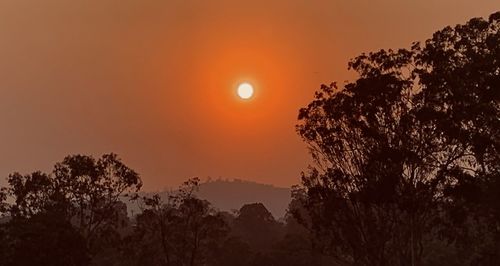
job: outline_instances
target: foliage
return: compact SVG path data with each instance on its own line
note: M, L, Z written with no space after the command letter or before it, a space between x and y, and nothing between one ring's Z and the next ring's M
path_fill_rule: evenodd
M18 220L14 223L3 224L0 228L0 240L2 243L0 247L0 256L2 259L2 265L40 265L71 266L88 265L89 257L86 251L85 241L81 236L60 214L51 212L42 212L35 215L29 219Z
M18 173L11 174L8 178L8 187L2 189L5 199L9 198L13 200L12 204L3 203L3 210L11 219L7 224L7 228L22 228L33 231L40 226L47 226L51 223L63 225L59 227L51 227L48 233L61 234L65 235L70 233L74 234L73 239L83 239L84 246L83 251L95 255L103 246L119 239L119 230L126 225L126 207L119 201L119 197L131 192L137 192L141 186L141 181L137 173L125 165L113 154L107 154L96 160L89 156L78 155L68 156L61 162L56 164L52 174L37 172L24 176ZM7 235L14 243L18 241L11 236L19 236L22 244L24 234ZM71 249L72 245L61 247ZM72 252L70 249L64 252ZM63 231L58 232L58 228Z
M262 203L254 203L252 204L246 204L240 208L238 214L233 223L233 229L234 235L245 241L253 251L261 251L270 250L275 243L282 237L283 233L282 225L276 221L270 212L265 207Z
M219 246L221 241L227 233L228 228L222 217L212 208L208 202L195 197L194 193L198 186L200 179L194 178L185 182L177 192L170 195L165 203L158 195L142 198L147 208L136 219L136 228L134 234L130 237L131 247L125 251L132 255L132 259L136 261L137 265L141 265L147 260L149 265L203 265L209 262L211 255Z
M349 67L359 73L358 79L341 87L334 83L329 86L322 86L308 106L300 110L297 131L309 146L316 163L302 178L303 185L307 190L306 205L312 220L311 228L316 234L323 248L341 263L353 265L415 265L420 263L426 251L425 238L444 228L445 211L459 205L455 193L462 193L458 190L469 182L477 184L485 179L498 178L500 122L499 59L499 38L500 12L490 16L489 20L473 19L466 24L442 29L423 45L416 43L409 49L391 50L361 55L350 62Z

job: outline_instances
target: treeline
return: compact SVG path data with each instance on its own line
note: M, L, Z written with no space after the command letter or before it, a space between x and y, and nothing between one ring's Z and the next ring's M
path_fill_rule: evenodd
M319 265L320 255L313 249L305 229L290 216L283 222L277 222L263 204L253 203L245 205L236 213L221 212L214 209L209 203L194 196L200 181L196 178L187 181L167 198L162 198L158 195L139 197L138 192L141 186L139 175L125 165L113 154L107 154L98 159L88 156L79 155L69 156L56 165L50 174L38 172L27 175L13 174L8 177L8 186L2 189L2 210L4 216L0 226L0 251L1 265L221 265ZM142 213L128 218L126 205L121 200L124 196L141 204Z
M288 213L284 221L276 221L262 204L246 204L235 214L214 210L209 203L193 196L199 181L192 178L166 199L156 196L140 198L137 194L142 184L139 176L111 153L98 159L80 155L66 157L50 174L38 172L28 175L12 174L0 194L0 210L4 215L0 230L0 262L6 265L298 265L499 265L500 252L500 13L494 13L487 19L475 18L463 25L443 28L423 43L414 43L410 49L386 50L361 55L350 62L348 66L359 74L358 80L341 85L322 86L311 103L300 110L297 132L309 146L315 163L302 176L301 186L294 187ZM144 211L132 218L127 217L126 207L119 199L124 196L139 201Z

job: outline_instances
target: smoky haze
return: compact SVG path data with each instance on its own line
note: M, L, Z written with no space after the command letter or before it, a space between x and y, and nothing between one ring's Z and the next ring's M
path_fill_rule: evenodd
M471 17L488 15L498 7L497 1L483 1L480 6L474 1L372 1L320 1L314 6L305 1L207 1L133 1L127 0L83 1L47 1L25 0L21 1L0 1L0 163L0 175L5 176L14 171L26 172L45 170L68 154L82 153L98 155L107 152L116 152L143 176L145 190L155 190L176 185L190 176L240 177L244 179L287 187L298 182L300 173L308 165L309 159L306 148L294 131L298 109L307 104L320 84L353 77L346 69L346 61L362 52L391 47L408 47L412 41L425 38L441 27L464 22ZM243 80L253 81L259 93L254 101L243 105L233 98L234 84Z

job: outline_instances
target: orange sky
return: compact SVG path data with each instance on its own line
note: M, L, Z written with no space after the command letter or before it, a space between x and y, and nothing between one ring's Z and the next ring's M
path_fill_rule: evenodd
M349 79L355 77L346 70L346 61L362 52L386 48L408 47L413 40L423 40L442 27L464 22L473 16L486 16L498 9L498 1L431 0L423 1L383 0L378 1L346 0L301 1L171 0L144 1L120 0L45 0L0 0L0 126L0 177L14 171L27 172L38 169L47 170L67 154L80 153L99 155L106 152L117 152L129 165L141 173L147 191L176 185L190 176L238 178L284 186L288 186L299 182L300 171L307 166L310 157L294 130L298 108L307 104L320 84ZM237 84L243 81L251 82L256 87L256 95L251 101L242 101L234 94Z

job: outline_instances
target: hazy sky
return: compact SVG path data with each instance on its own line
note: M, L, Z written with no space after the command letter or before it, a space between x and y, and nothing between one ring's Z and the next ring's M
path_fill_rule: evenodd
M128 165L141 173L147 191L176 185L190 176L238 178L284 186L298 183L301 170L309 163L309 154L294 130L298 109L307 104L320 84L354 78L346 69L347 60L362 52L388 48L408 47L412 41L425 39L443 26L466 22L471 17L490 15L500 7L498 0L376 0L335 0L323 1L303 0L263 1L209 0L134 0L0 0L0 175L2 179L15 170L25 174L37 169L50 170L53 164L69 154L80 153L98 155L109 152L118 153ZM256 95L251 101L242 101L235 96L236 85L243 81L251 82L256 88Z

